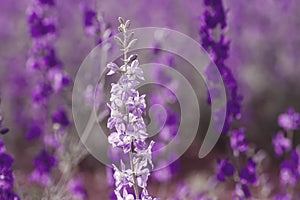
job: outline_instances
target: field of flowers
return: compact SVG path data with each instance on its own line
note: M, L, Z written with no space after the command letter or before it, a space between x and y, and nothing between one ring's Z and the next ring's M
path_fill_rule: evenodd
M163 200L242 200L246 199L267 200L300 200L300 66L300 1L294 0L188 0L155 0L149 1L119 0L1 0L0 7L0 200Z

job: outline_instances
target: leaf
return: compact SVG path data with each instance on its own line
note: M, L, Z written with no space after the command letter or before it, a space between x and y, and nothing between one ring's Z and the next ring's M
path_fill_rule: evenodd
M118 45L122 46L123 48L124 44L123 41L117 36L114 37L114 38Z
M135 32L131 32L128 36L128 41L131 41L133 39L134 33Z
M132 42L131 40L127 47L127 49L129 49L136 43L137 39L133 39Z
M130 24L130 20L127 20L125 24L125 28L128 29L129 28L131 23Z

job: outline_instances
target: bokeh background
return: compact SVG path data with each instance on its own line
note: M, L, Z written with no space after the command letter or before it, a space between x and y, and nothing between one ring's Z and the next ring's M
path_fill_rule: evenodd
M237 80L240 94L244 97L242 104L242 118L234 125L246 127L247 138L252 145L259 149L265 150L269 159L266 167L274 177L278 176L278 162L275 158L272 143L272 136L278 131L277 116L291 106L300 111L300 83L299 79L300 71L300 38L299 34L300 26L300 1L294 0L254 0L250 2L245 0L226 0L224 4L227 12L228 26L226 30L227 37L231 42L229 57L226 62ZM27 142L25 137L31 117L31 91L34 84L34 79L25 67L31 42L27 24L27 10L30 2L26 0L0 0L0 89L2 114L5 120L5 126L10 128L10 134L3 137L8 150L15 158L14 167L17 179L25 179L32 170L32 160L41 144L37 142ZM170 28L184 33L200 42L199 30L201 23L201 16L204 10L203 2L199 0L176 1L172 0L135 1L131 0L99 0L84 2L103 15L104 20L112 30L116 31L118 26L117 18L121 16L126 19L130 19L132 23L132 28L150 26ZM94 38L87 37L84 31L82 6L83 2L78 0L56 1L58 24L58 37L54 45L66 71L73 80L82 61L95 46ZM201 125L202 129L192 146L178 161L179 169L175 176L164 183L153 179L150 185L155 196L167 196L177 190L178 183L186 181L200 187L205 187L208 175L213 175L217 157L222 157L226 151L226 140L221 138L214 150L205 159L199 159L197 155L206 125ZM106 183L106 170L104 166L88 154L79 165L79 171L84 174L85 185L88 191L89 199L107 199L112 188ZM66 90L65 101L66 106L71 108L71 100L72 85ZM75 129L71 128L68 134L77 135ZM295 143L299 142L299 136L295 134Z

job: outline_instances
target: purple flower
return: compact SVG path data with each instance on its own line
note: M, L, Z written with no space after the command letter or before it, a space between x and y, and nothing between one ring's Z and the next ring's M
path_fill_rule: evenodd
M56 28L54 24L50 22L47 22L35 12L34 11L29 15L28 20L28 22L30 26L30 33L33 38L39 38L44 36L48 34L53 34L56 32Z
M26 139L28 140L32 140L38 138L42 135L43 131L42 126L41 128L41 123L36 122L32 122L29 127L26 135Z
M114 149L117 147L121 149L126 157L120 160L121 165L120 168L113 165L114 171L115 188L114 193L118 200L132 200L141 198L143 200L155 200L148 193L146 189L148 180L150 173L150 168L153 168L152 157L152 148L154 144L152 140L148 146L146 142L148 135L143 117L146 108L145 95L140 95L136 88L143 79L143 72L139 65L136 54L127 58L127 52L130 47L126 45L133 43L127 40L127 32L129 21L124 22L123 18L119 18L120 25L119 30L123 33L124 41L119 43L124 51L124 64L120 67L110 62L107 66L109 70L108 75L112 75L119 71L121 75L117 82L111 84L111 91L110 104L107 105L110 109L110 117L108 120L107 126L112 132L107 139ZM135 195L128 193L128 188L134 188L134 193ZM139 188L143 189L141 196L139 193ZM131 163L126 165L123 161L129 161Z
M300 122L300 114L295 112L296 111L292 108L289 108L287 112L280 115L279 115L278 119L278 123L280 127L281 127L287 131L292 131L298 129Z
M36 157L34 160L34 163L35 169L32 173L30 179L31 177L31 181L39 183L42 185L47 186L50 182L50 174L52 169L56 166L57 162L56 158L45 150L42 150Z
M65 109L61 107L62 108L58 108L56 112L52 115L52 120L54 124L56 123L64 127L66 127L70 125L70 121L69 120Z
M44 62L44 66L47 68L51 68L55 67L60 68L61 66L61 62L57 57L55 50L53 47L46 46L44 50L43 60Z
M247 198L251 197L250 191L247 185L243 184L237 184L233 193L233 200L243 200Z
M280 174L280 180L283 185L290 185L294 186L297 182L299 179L299 157L298 153L295 150L291 152L290 158L286 159L281 165Z
M69 85L71 81L70 78L62 69L53 68L49 70L47 75L49 80L50 81L54 91L57 92L61 91L64 88Z
M86 190L83 185L82 180L79 178L73 178L69 183L68 187L71 192L74 199L83 200L84 200L88 199L88 195Z
M5 153L1 153L0 156L0 188L4 190L11 190L13 187L14 178L13 177L12 170L13 158L9 155Z
M47 103L47 100L49 96L53 93L53 89L51 85L49 83L41 82L42 83L38 83L38 84L35 88L32 95L34 102L38 104L43 104Z
M217 179L222 182L225 181L226 178L229 177L233 176L233 175L235 171L235 170L234 166L230 163L229 164L228 159L223 159L225 160L217 160L218 164L217 171Z
M39 0L40 2L40 3L49 5L50 6L54 6L55 4L54 0Z
M248 161L248 166L242 169L239 174L241 183L246 184L257 185L258 183L258 181L256 171L256 163L251 159L253 158L249 158Z
M291 151L291 143L290 139L289 139L285 137L283 132L280 131L280 133L279 131L275 137L274 136L272 140L275 152L277 156L281 156L284 153L289 151L290 149Z
M14 160L12 156L7 153L6 154L6 149L4 144L2 140L0 138L0 194L1 200L19 200L19 197L15 194L13 190L14 182L14 178L13 174L12 167ZM2 122L3 119L1 113L0 114L0 130L2 129L3 121ZM1 99L0 101L1 103Z
M97 13L95 11L88 8L84 8L83 18L85 30L85 33L89 36L94 36L101 31L100 29L100 25L97 19Z
M201 37L202 45L204 48L211 56L218 69L225 84L226 91L228 98L226 113L225 123L223 127L222 134L226 134L230 129L232 123L234 119L239 119L241 116L241 103L242 97L238 95L237 88L237 84L235 79L230 69L225 65L225 61L228 57L229 47L230 41L226 40L225 35L226 19L226 15L224 10L222 0L206 0L205 5L207 6L205 11L203 15L203 22L199 32ZM213 71L211 66L208 64L206 71L207 77L213 86L216 82L216 78ZM213 33L219 23L221 27L221 31L220 36L218 40L214 37ZM207 99L208 103L211 103L211 98L217 97L215 90L215 94L209 94Z
M236 152L238 152L243 153L247 151L248 145L248 144L245 137L245 130L246 129L242 128L238 130L233 130L230 138L230 142L232 149Z

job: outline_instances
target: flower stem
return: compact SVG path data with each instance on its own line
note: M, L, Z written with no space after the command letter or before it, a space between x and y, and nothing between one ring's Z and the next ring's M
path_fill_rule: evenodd
M139 192L137 182L137 180L134 167L133 160L133 150L134 150L133 146L133 142L131 142L131 148L129 154L130 163L130 167L132 171L133 185L135 195L135 199L139 199ZM128 65L127 58L128 49L127 46L127 28L125 27L123 31L123 41L124 57L123 56L124 62L125 70L127 70L127 63ZM129 118L129 113L127 107L126 109L127 121Z
M139 199L139 192L137 184L137 180L134 167L133 162L133 150L131 149L130 153L129 151L130 162L130 166L133 173L132 172L133 180L133 185L136 198L134 199Z

